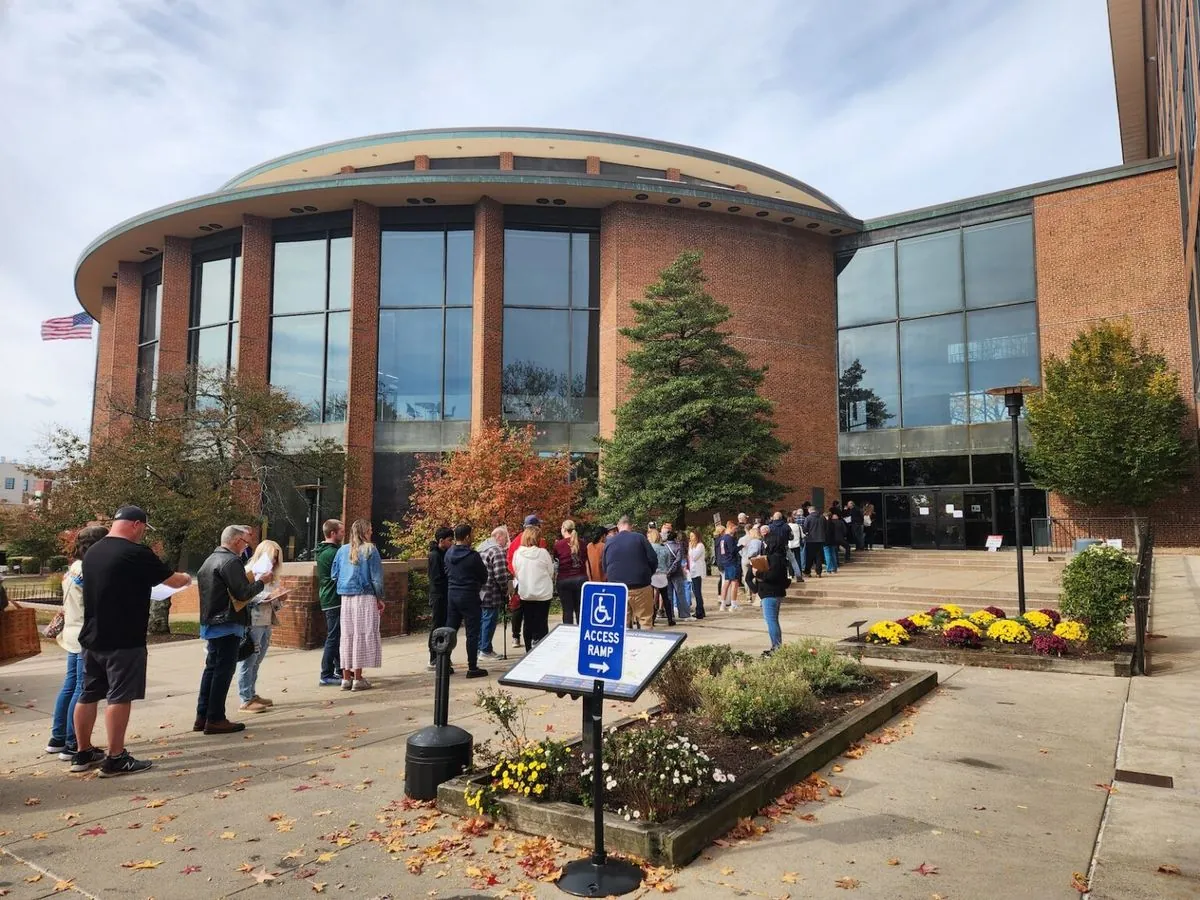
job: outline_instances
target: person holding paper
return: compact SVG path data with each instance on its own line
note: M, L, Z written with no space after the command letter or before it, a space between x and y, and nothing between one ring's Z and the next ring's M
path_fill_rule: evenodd
M220 544L205 561L197 574L200 596L200 636L207 641L207 656L199 688L194 730L210 736L244 731L244 722L231 722L226 716L226 700L238 660L239 647L250 623L248 602L262 592L274 575L260 574L248 579L239 553L250 543L250 528L243 525L230 525L223 530Z
M267 587L249 602L250 622L249 632L255 651L248 657L239 661L237 667L237 680L239 696L242 702L239 708L242 712L262 713L272 706L274 701L258 696L256 689L256 683L260 665L269 648L273 624L277 623L276 613L282 604L286 591L282 590L278 578L278 569L282 562L282 549L278 543L265 539L258 545L244 569L250 579L263 575Z

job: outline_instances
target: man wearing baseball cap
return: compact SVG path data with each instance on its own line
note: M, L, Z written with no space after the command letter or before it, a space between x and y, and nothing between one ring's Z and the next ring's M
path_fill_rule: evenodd
M139 506L125 505L116 511L109 533L90 548L84 557L84 620L79 637L84 663L84 684L73 715L78 746L69 770L80 773L99 766L101 779L144 771L152 766L151 761L134 759L124 747L132 700L144 699L147 661L146 634L149 620L151 588L162 583L174 588L186 587L192 581L186 573L174 572L142 541L149 526L147 513ZM106 699L105 723L108 740L108 753L92 744L92 734L100 699Z

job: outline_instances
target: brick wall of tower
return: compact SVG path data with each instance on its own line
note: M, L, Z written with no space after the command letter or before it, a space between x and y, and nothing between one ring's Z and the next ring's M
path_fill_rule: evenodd
M347 479L344 489L342 519L348 523L358 518L370 519L373 483L373 461L377 383L379 302L380 216L378 207L356 200L353 209L351 311L349 362L349 391L346 428L346 451L352 477Z
M632 304L682 250L700 250L710 293L732 310L727 329L735 346L747 353L753 364L770 366L762 393L776 403L777 435L790 445L774 477L791 489L781 503L790 508L811 495L811 487L823 487L828 498L836 496L839 482L838 447L834 256L830 240L774 224L657 206L618 202L604 210L601 229L600 434L611 435L615 422L614 409L627 399L628 373L619 362L631 346L617 331L634 323Z
M499 420L501 413L501 382L503 362L504 218L503 205L485 196L475 207L474 246L474 269L472 349L472 431L477 432L488 420Z
M160 314L160 335L158 352L159 380L182 377L187 364L188 327L190 311L192 266L191 259L191 240L167 235L163 243L162 272L162 306ZM171 410L160 404L160 413L168 414L179 410Z
M238 362L238 378L247 383L263 385L268 384L270 319L274 246L271 219L247 215L243 219L242 242L242 273Z
M115 308L116 286L102 288L97 333L98 346L93 399L93 411L90 437L93 442L101 440L107 435L109 418L107 408L107 398L111 388L112 362L116 335Z

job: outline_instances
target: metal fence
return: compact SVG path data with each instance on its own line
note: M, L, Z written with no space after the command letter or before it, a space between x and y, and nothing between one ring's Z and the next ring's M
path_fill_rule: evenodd
M1063 518L1059 517L1035 518L1031 520L1031 546L1034 553L1065 553L1083 549L1090 543L1119 541L1123 549L1134 551L1141 550L1138 541L1148 528L1148 520L1143 517L1118 517Z
M25 582L16 584L4 583L4 589L7 596L10 600L18 601L58 603L62 603L62 593L61 582L51 587L48 583L34 582L35 583Z
M1134 614L1135 618L1135 641L1133 666L1134 674L1150 675L1145 652L1151 597L1151 589L1154 545L1155 539L1154 527L1146 522L1139 534L1137 558L1133 579Z

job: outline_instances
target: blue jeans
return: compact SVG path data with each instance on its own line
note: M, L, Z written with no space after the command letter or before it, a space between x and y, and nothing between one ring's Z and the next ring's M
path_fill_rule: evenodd
M237 678L239 695L243 703L249 703L256 695L256 682L260 665L267 652L270 643L271 633L271 626L251 626L249 630L252 639L255 645L255 653L246 659L238 662L237 667Z
M802 578L803 563L802 560L802 547L788 549L788 558L793 576L798 580Z
M825 566L828 571L835 572L838 570L838 546L833 544L825 543L824 548Z
M55 704L51 735L51 741L56 742L64 741L69 747L77 746L73 718L75 706L83 689L84 673L83 653L67 653L66 674Z
M339 655L340 649L340 606L330 609L323 610L327 628L327 635L325 641L321 664L321 678L329 678L340 677L341 672Z
M501 610L497 607L483 607L481 611L481 621L479 641L479 652L485 652L490 653L494 652L492 645L493 638L499 619Z
M780 598L762 596L760 600L772 650L778 648L783 642L781 627L779 621Z
M681 574L668 580L668 597L672 599L676 610L676 614L679 619L689 619L692 615L691 605L687 595L685 586L687 582L686 578Z
M237 662L238 647L242 639L235 635L208 639L206 662L199 689L196 719L212 722L221 722L227 720L225 705L229 688L232 682Z

